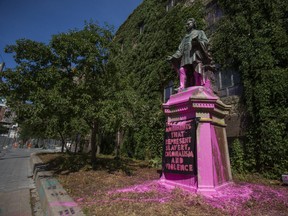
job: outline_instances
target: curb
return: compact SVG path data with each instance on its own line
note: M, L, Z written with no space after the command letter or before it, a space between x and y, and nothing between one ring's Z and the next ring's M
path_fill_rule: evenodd
M53 173L46 170L47 166L37 155L37 153L32 153L30 156L30 164L33 171L33 177L40 200L43 211L45 216L70 216L74 215L80 216L84 215L81 209L75 201L70 197L62 186L57 179L53 177Z

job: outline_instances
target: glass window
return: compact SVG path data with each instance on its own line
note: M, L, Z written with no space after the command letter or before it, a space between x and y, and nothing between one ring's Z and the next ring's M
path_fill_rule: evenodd
M233 83L232 78L233 75L232 75L231 71L223 71L225 72L221 72L221 79L222 83L221 84L222 88L224 88L232 86Z
M221 89L234 86L240 84L241 81L239 72L232 70L226 70L224 71L219 71L217 77L218 78L216 82L218 84L218 88Z
M175 0L169 0L166 6L166 11L168 12L175 4Z
M144 30L144 22L143 22L139 24L139 30L140 32L138 33L143 34Z
M164 90L164 102L166 103L169 99L172 94L173 94L173 90L174 86L173 81L170 81L168 85Z

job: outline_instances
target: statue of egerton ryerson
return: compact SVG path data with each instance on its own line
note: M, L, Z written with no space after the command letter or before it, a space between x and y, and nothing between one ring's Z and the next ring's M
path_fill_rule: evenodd
M210 82L206 74L205 69L207 66L211 66L211 60L212 60L208 51L208 40L203 30L196 30L196 22L194 18L190 18L187 20L186 27L187 33L180 44L177 51L171 56L168 56L167 60L172 63L173 66L179 75L180 81L180 85L177 89L180 93L184 89L191 86L205 86L210 89Z

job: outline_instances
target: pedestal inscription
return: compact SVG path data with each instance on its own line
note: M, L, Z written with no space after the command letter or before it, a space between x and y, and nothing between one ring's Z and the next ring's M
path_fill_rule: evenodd
M196 143L195 145L196 131L196 124L194 118L193 120L177 122L178 123L166 123L165 136L164 146L163 151L163 165L165 173L190 174L196 174L195 159L195 152Z

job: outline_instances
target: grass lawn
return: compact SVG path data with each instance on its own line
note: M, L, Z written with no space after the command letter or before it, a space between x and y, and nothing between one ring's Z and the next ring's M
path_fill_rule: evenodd
M178 188L174 189L168 189L157 182L160 176L158 169L150 168L147 162L140 161L124 158L126 159L117 160L110 156L98 156L96 167L92 168L89 164L89 155L70 155L58 153L50 154L45 153L39 155L44 162L49 164L50 169L54 171L56 177L61 183L68 193L82 208L84 213L89 216L96 215L130 215L144 216L157 215L198 215L271 215L280 216L288 215L288 187L280 184L281 182L264 179L256 175L234 176L234 184L228 187L216 195L208 197L195 194L184 191Z

